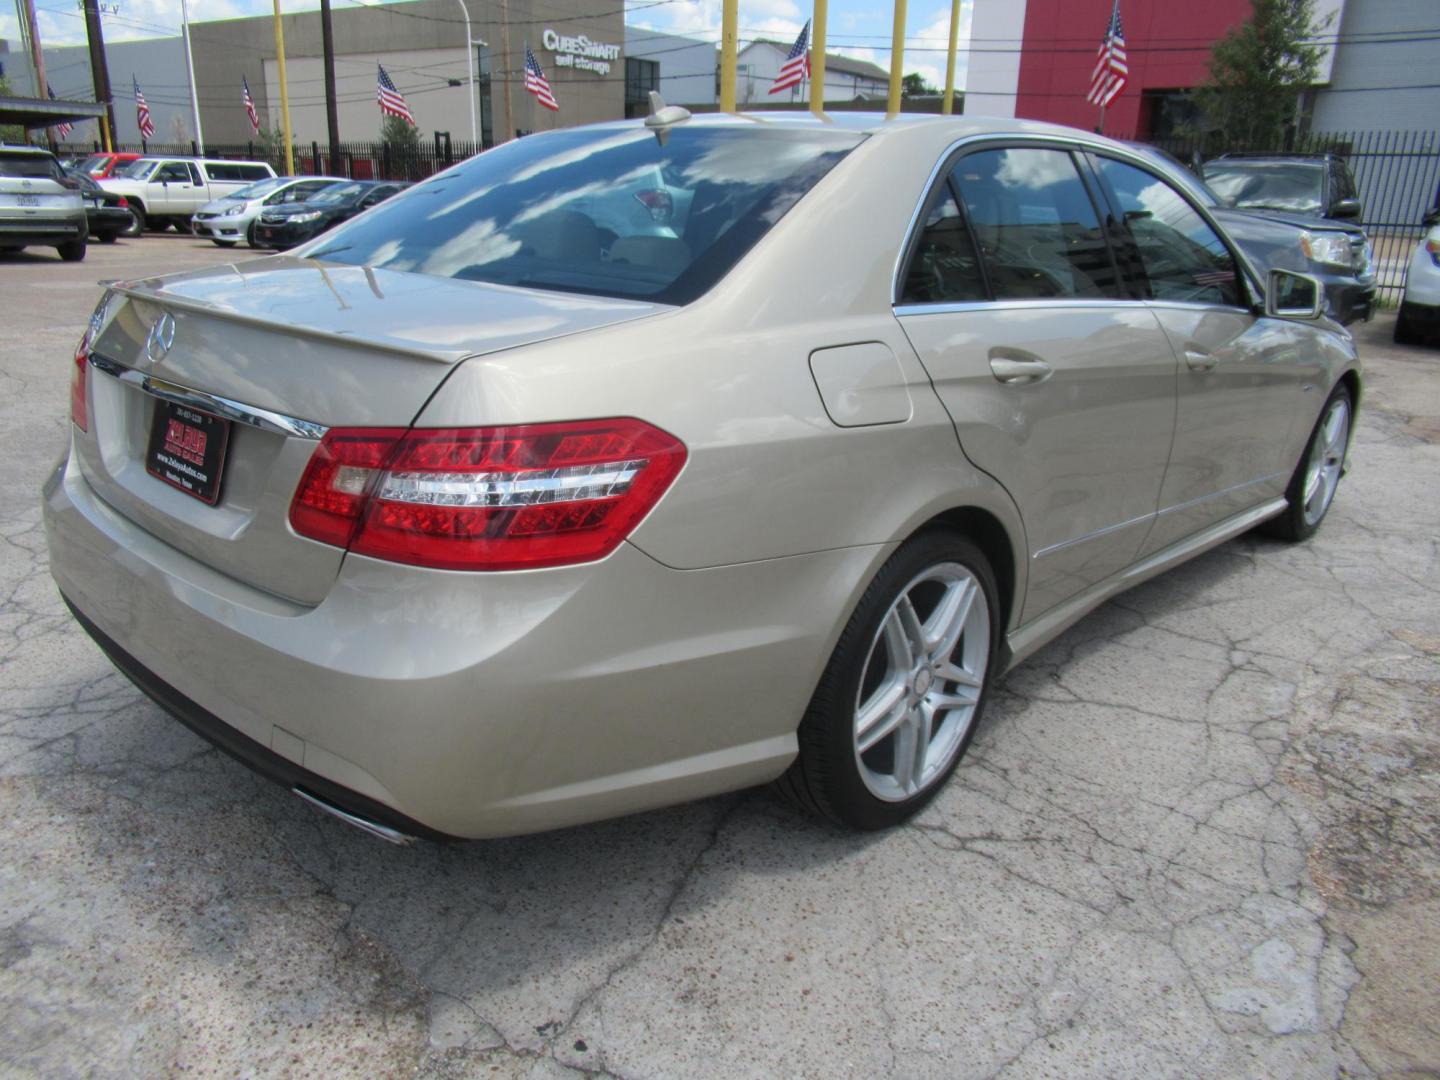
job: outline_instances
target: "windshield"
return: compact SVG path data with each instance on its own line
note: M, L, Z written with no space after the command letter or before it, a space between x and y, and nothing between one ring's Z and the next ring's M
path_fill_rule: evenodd
M259 198L286 184L296 182L290 177L272 177L257 182L237 190L225 196L226 199L243 201Z
M77 167L78 170L91 175L101 175L111 159L108 154L96 154L83 159Z
M516 286L681 303L694 299L720 279L781 216L863 138L855 132L686 125L671 129L663 144L654 132L638 126L562 130L518 140L482 154L390 200L328 236L305 254L340 262Z
M310 197L306 202L311 205L332 204L342 203L347 201L367 190L367 185L359 183L343 183L324 189Z
M138 159L119 166L111 173L111 178L140 179L145 179L156 167L158 163L155 159Z
M1224 205L1244 209L1268 209L1317 214L1321 211L1323 171L1319 165L1296 162L1213 161L1204 166L1205 180Z

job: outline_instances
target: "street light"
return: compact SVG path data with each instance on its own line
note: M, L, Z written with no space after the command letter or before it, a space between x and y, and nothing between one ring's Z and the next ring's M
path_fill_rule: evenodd
M475 94L474 50L471 44L471 20L465 0L457 0L462 10L466 27L468 80L467 87L467 95L469 102L470 126L472 138L472 146L478 142L476 123Z

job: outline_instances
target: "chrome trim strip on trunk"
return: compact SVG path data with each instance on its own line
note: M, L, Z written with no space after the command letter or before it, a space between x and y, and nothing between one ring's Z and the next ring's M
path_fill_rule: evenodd
M342 809L298 786L291 789L293 793L312 805L350 825L390 843L402 846L413 843L416 838L387 826Z
M321 439L328 429L325 425L275 412L150 376L100 354L91 352L89 359L91 366L125 383L135 386L157 398L198 409L246 425L286 436L315 440Z

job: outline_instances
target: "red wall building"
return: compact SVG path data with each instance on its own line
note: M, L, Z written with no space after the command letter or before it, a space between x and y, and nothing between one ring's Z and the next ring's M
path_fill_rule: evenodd
M1211 45L1229 29L1245 20L1251 12L1251 0L1120 0L1120 11L1129 62L1129 84L1105 112L1106 134L1146 136L1153 133L1166 103L1166 93L1196 86L1206 80ZM1112 0L1027 0L1014 115L1093 129L1099 120L1099 109L1086 100L1097 51L1111 14Z

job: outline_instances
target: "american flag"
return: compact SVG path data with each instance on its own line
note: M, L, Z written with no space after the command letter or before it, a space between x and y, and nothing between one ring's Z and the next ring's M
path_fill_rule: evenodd
M403 96L398 90L383 66L377 61L378 76L377 89L377 100L382 113L398 117L414 126L415 120Z
M794 43L779 72L769 93L774 94L798 85L810 75L810 65L808 51L808 37L810 24L808 20Z
M1121 92L1127 83L1128 73L1126 48L1119 10L1119 0L1115 0L1110 21L1099 48L1087 100L1103 108L1109 105Z
M55 126L59 137L63 139L69 135L73 129L73 125L67 121L62 121ZM46 89L49 99L53 100L57 99L52 87L47 83Z
M155 135L156 129L151 118L150 111L138 84L138 79L132 76L136 106L136 115L137 123L142 139L148 139Z
M260 122L254 101L248 87L248 81L242 73L242 98L253 133L258 134L261 128Z
M544 74L533 53L527 45L525 51L525 73L524 88L536 97L539 103L546 108L558 112L559 106Z

